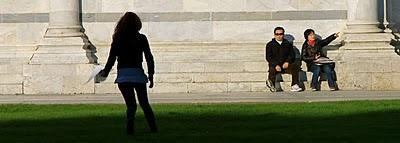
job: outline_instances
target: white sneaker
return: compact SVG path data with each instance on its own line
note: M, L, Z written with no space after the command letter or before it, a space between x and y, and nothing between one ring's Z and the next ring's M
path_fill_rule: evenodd
M292 89L290 90L294 92L298 92L302 91L302 88L301 88L296 84L291 87Z

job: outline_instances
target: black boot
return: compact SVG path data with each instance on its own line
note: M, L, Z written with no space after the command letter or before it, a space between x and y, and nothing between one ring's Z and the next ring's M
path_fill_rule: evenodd
M155 127L150 127L150 132L154 133L158 132L157 126L153 126Z
M150 118L148 121L149 126L150 128L150 132L154 133L158 132L158 130L154 116L152 117L154 118Z
M126 133L129 135L134 135L134 121L135 120L131 119L127 121L126 128Z

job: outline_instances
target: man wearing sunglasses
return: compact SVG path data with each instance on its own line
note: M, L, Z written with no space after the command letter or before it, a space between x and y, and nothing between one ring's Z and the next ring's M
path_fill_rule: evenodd
M291 82L292 87L291 91L295 92L299 92L303 90L299 86L299 72L300 68L299 66L295 64L295 53L293 48L293 44L288 41L289 40L284 39L284 32L285 32L284 28L280 27L276 27L274 30L274 37L271 41L267 43L266 48L266 60L267 60L269 64L269 68L268 73L269 71L268 79L266 83L267 87L269 88L271 92L282 91L282 89L275 89L276 74L283 73L288 73L292 75L292 84Z

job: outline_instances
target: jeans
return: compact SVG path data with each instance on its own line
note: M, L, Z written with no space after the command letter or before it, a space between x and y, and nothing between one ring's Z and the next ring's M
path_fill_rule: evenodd
M321 70L326 74L328 82L329 87L331 88L335 88L335 82L333 78L332 72L333 70L331 65L327 64L322 64L324 65L313 65L312 72L313 73L312 77L311 86L312 88L316 88L318 84L318 77L320 76Z

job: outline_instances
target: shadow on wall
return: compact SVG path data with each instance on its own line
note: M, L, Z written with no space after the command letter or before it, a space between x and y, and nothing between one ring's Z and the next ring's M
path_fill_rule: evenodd
M301 67L301 57L300 53L301 55L299 48L294 45L295 54L296 62L300 62L298 63ZM295 44L293 43L294 41L295 40L296 40L294 36L291 34L286 34L285 33L284 38L290 42L292 44Z
M392 39L390 44L395 47L394 50L395 48L395 53L397 53L400 57L400 34L394 34L395 38L396 39Z
M88 36L85 34L82 38L85 45L84 44L83 48L86 52L86 56L88 59L90 64L98 64L98 57L96 56L97 50L96 46L90 41ZM84 34L85 30L83 24L83 17L82 4L82 0L79 0L79 18L80 26L82 27L81 32L83 32Z

